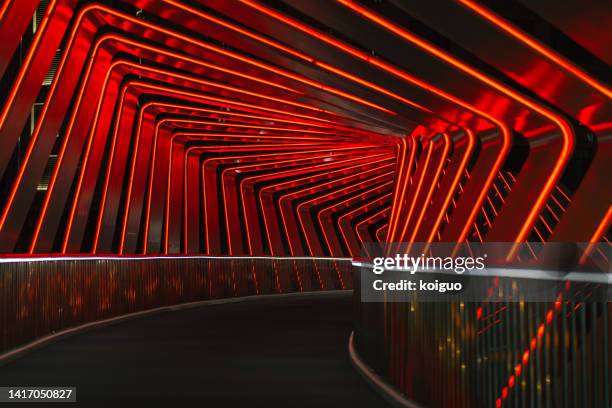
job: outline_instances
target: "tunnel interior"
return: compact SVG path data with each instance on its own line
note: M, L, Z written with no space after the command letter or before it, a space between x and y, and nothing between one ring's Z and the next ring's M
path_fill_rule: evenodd
M607 174L600 166L608 156L610 94L604 42L591 39L587 46L571 36L579 22L546 20L548 8L532 11L512 2L415 2L209 1L193 2L161 1L89 2L46 1L6 2L2 28L5 47L1 70L2 124L0 249L6 253L41 254L190 254L226 255L359 256L363 242L498 242L597 241L606 235L610 201Z
M156 308L215 299L316 291L355 290L355 310L336 321L353 321L356 351L403 397L426 406L557 406L610 406L610 301L591 294L609 286L612 191L610 175L612 129L610 28L612 9L605 2L493 0L4 0L0 1L0 289L2 293L0 362L22 345L60 330ZM557 298L539 303L506 303L492 300L506 287L494 278L482 285L484 300L475 303L451 302L440 304L383 302L383 306L359 302L359 270L351 260L371 260L380 248L388 252L393 243L430 245L512 243L503 259L534 265L556 253L555 267L609 273L586 283L573 298L562 288ZM565 247L546 248L560 243L580 246L581 257ZM437 380L450 391L439 394L434 389ZM530 356L537 366L524 378ZM328 307L350 312L332 301ZM486 382L482 390L476 387L476 378Z

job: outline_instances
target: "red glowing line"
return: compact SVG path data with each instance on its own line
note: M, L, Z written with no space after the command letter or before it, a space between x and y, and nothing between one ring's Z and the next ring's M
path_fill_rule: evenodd
M280 154L276 153L262 154L258 154L257 157L259 159L267 157L276 158L282 155L293 155L302 153L306 153L302 150L292 150L288 152ZM202 168L205 168L211 162L222 160L226 161L236 159L241 159L245 156L224 156L224 157L213 158L209 158L205 160L202 164ZM206 238L207 248L210 248L210 243L208 240L208 231L206 228ZM319 153L317 152L328 151L324 149L326 148L321 148L317 150L312 150L313 153ZM205 219L207 214L206 205L206 201L204 201L203 211L204 209ZM259 145L253 145L258 149L263 148ZM206 188L203 180L203 187L204 193ZM249 226L248 225L248 220L245 220L245 225ZM287 145L287 148L294 146L292 145ZM322 146L318 144L312 146ZM239 149L242 147L237 147L235 148ZM251 246L249 248L252 253ZM253 156L246 156L250 158Z
M147 201L147 209L145 219L145 227L143 235L145 239L148 237L148 228L150 212L150 207L151 195L153 179L150 176L149 181L149 191ZM159 126L163 122L170 122L175 123L186 122L196 124L206 123L205 122L194 120L163 119L158 125ZM260 139L271 138L269 139L279 138L291 140L289 138L269 136L251 136L249 137ZM302 143L297 143L294 139L290 146L310 146L310 144ZM149 173L153 174L155 170L155 158L151 162L151 168ZM321 149L313 151L322 151L326 145L317 144ZM155 153L157 137L155 137L154 146L153 148ZM270 156L278 157L280 154L275 154ZM172 140L179 135L175 135L170 139ZM268 155L259 155L259 157L265 157ZM303 138L299 140L307 140L307 138ZM337 150L344 150L342 149L334 149ZM302 153L302 150L297 152ZM277 146L283 146L282 144Z
M114 127L110 153L109 154L108 164L105 176L104 188L99 207L100 209L97 220L92 248L92 252L96 254L98 243L100 230L102 225L109 181L110 181L110 176L112 169L117 137L121 121L118 116ZM122 89L118 112L122 114L122 109L127 91L129 87L126 85ZM141 116L138 128L138 132L140 132L143 118ZM120 249L119 254L122 253Z
M13 183L7 200L0 216L0 231L5 223L22 180L27 168L27 165L34 150L35 143L41 130L43 121L46 116L51 100L54 96L58 81L62 74L67 60L68 53L64 53L57 70L56 77L51 86L36 126L29 142L27 150L20 166L19 171ZM45 18L41 24L40 30L36 37L22 66L23 67L17 79L0 118L0 128L4 125L9 109L12 104L17 93L18 87L25 76L25 69L29 64L35 53L39 41L49 18ZM67 48L71 49L76 31L76 26L72 32ZM91 60L87 70L88 76L93 64ZM53 8L55 2L49 5L48 14ZM78 99L80 102L83 92L80 92ZM44 17L48 17L47 13Z
M413 229L413 233L409 241L414 241L415 238L424 216L427 208L428 203L429 203L435 187L436 186L436 182L439 178L449 152L451 143L449 136L445 133L443 133L444 147L439 163L438 167L435 172L432 182L426 194L424 202L417 220ZM433 140L431 143L434 144Z
M364 147L355 147L349 148L349 153L345 154L350 158L342 160L337 160L333 162L321 164L311 168L316 170L337 167L341 165L344 167L324 173L319 173L317 177L321 177L322 174L331 175L336 173L345 171L352 168L358 168L363 166L363 163L356 166L348 167L344 166L349 163L366 160L364 157L352 157L357 150L368 149L367 145ZM288 181L275 184L264 187L261 191L260 198L261 205L263 205L261 198L265 191L273 188L278 189L281 185L294 184L301 181L306 181L314 177L311 175ZM256 176L250 176L241 181L240 186L240 192L245 223L248 227L249 222L245 205L244 192L246 182L259 178ZM286 235L289 236L289 232L286 227L285 217L284 217L282 201L290 195L284 194L277 199L281 211L281 215ZM302 192L311 190L310 188L297 191L292 193L290 197L294 197ZM248 242L249 250L252 251L252 244L249 228ZM291 241L289 240L290 253L293 255L295 254ZM366 156L368 158L380 157L382 154ZM264 211L264 224L267 220ZM335 155L336 159L341 156Z
M99 7L92 6L92 7L84 9L80 15L79 19L83 17L85 13ZM132 43L144 48L148 49L152 49L152 48L142 44L138 44L134 42L132 42ZM267 81L260 80L256 78L249 77L250 79L259 80L260 82L264 82L269 84L270 85L276 86L276 84L265 82ZM231 72L231 73L236 75L240 75L240 73L236 73L235 71L228 70L224 70L227 72ZM111 13L111 14L115 14L117 13L113 13L109 10L102 7L100 8L100 10L104 10ZM176 57L178 55L173 53L168 53L168 54ZM219 69L223 69L222 67L214 66L214 68ZM123 40L124 41L129 43L129 41ZM129 17L128 20L130 20Z
M242 88L238 88L211 81L201 79L196 77L178 74L178 73L157 68L147 67L147 69L158 74L163 74L172 77L188 81L199 84L218 88L235 92L246 95L268 100L280 103L294 106L309 110L330 113L330 112L320 108L309 105L270 96L255 92L248 91ZM139 64L135 64L130 62L126 62L125 65L132 65L138 68L145 68Z
M269 176L267 175L260 176L250 176L243 178L240 182L239 188L243 212L244 221L247 232L247 242L250 253L252 253L251 230L249 226L246 208L245 209L244 190L244 184L248 181ZM339 160L332 163L324 163L310 166L309 169L317 169L331 166L335 166L341 163L353 161L359 159L350 159L346 160ZM335 149L335 151L349 151L349 153L333 156L336 158L349 155L358 149L366 149L367 147L350 147L339 149ZM319 158L324 159L330 156L326 154L324 155L294 160L295 162L300 161L317 159ZM273 175L277 177L281 174L287 174L295 172L297 171L293 168L292 170L277 172ZM288 240L292 256L293 252L290 240ZM279 206L282 198L278 199ZM244 166L247 167L251 167L256 165ZM289 238L289 233L285 230L287 234ZM281 217L283 214L281 210ZM328 153L328 150L324 151Z
M101 5L92 5L88 10L96 9L121 18L134 24L139 25L182 40L202 47L259 68L308 85L362 104L382 111L391 115L396 115L396 113L385 108L344 92L309 79L258 61L228 50L221 48L209 43L205 43L157 25L149 23L143 20L135 18L129 15L121 13ZM342 117L342 115L318 108L317 110L324 112L329 113L338 117ZM264 97L264 95L255 93L254 96ZM270 98L275 99L267 96L266 99Z
M84 9L80 15L79 17L79 21L85 14L87 12L96 8L97 7L93 6L92 7ZM50 194L49 193L46 197L47 203L48 205L48 199L50 196ZM103 6L102 8L100 8L98 9L104 10ZM110 10L106 9L106 11L110 12ZM57 176L57 173L55 173L55 176ZM75 29L76 31L76 27L75 25ZM97 121L97 117L96 115L96 119ZM59 167L58 165L57 170ZM112 11L111 14L113 14ZM129 21L129 18L128 19ZM45 209L46 211L46 208Z
M237 138L243 141L251 138L266 139L269 137L264 137L249 135L222 133L216 134L206 133L202 134L184 133L172 135L171 139L172 144L175 138L187 136L199 140L213 140L218 137L224 139L228 139ZM151 198L153 187L153 171L150 171L149 185L147 196L147 203L145 211L143 238L143 253L147 252L147 244L149 233L149 228L151 212ZM185 152L185 157L194 150L200 150L213 151L218 148L223 148L225 152L233 146L222 147L224 146L212 146L194 146L190 148ZM243 151L245 147L252 146L260 149L264 149L270 146L283 146L281 145L268 144L258 140L258 144L243 144L234 148ZM186 210L183 219L183 237L185 245L185 250L188 248L189 242L187 235L188 223ZM187 167L188 163L185 159L184 194L184 205L187 205L188 192L187 181ZM156 158L152 156L151 164L155 167ZM289 153L282 153L273 155L276 157ZM222 160L227 159L225 156L217 159ZM270 139L276 139L282 137L270 137ZM167 121L172 122L172 118ZM166 227L166 231L168 227L166 222ZM164 121L163 119L159 124Z
M521 30L506 21L490 11L471 0L457 0L478 14L534 50L547 58L582 80L608 97L612 99L612 90L607 87L585 73L560 55L547 48L526 34Z
M176 93L177 94L183 94L190 95L190 93L184 92L186 93L179 92L170 88L163 87L159 86L153 86L149 84L141 82L135 81L132 84L159 90L164 90ZM126 208L129 208L131 197L131 188L133 177L133 173L135 169L135 161L133 161L131 170L130 175L130 183L128 187L128 194L126 204ZM125 229L127 226L127 216L124 216L123 227L120 242L120 251L122 251L124 241ZM139 138L138 133L135 139L135 148L134 152L138 150ZM143 69L144 67L130 63L124 62L125 65L131 65L137 68ZM175 74L171 72L165 71L161 71L170 77L175 76ZM147 67L146 70L156 72L160 70L152 69ZM155 153L157 145L154 140L153 150ZM283 102L291 104L288 100ZM193 95L197 97L197 93ZM189 80L191 78L185 77ZM181 74L179 77L183 77Z
M258 152L262 149L273 150L277 150L274 148L279 148L283 151L294 145L282 144L266 144L257 143L253 144L243 144L236 146L219 145L217 146L193 146L187 149L186 153L181 157L185 157L195 150L201 150L209 152L219 151L220 152L228 152L228 150L247 151ZM171 150L169 151L168 179L170 182L166 184L166 204L165 227L166 231L168 231L170 200L171 180L173 155ZM222 157L218 158L210 158L205 161L205 165L210 161L220 160L227 161L229 157ZM184 136L180 134L172 137L172 147L174 144L174 139L179 136ZM166 248L168 244L168 235L166 232L165 241ZM306 146L317 146L320 144L304 144ZM251 158L255 156L234 156L237 157L246 157ZM186 166L186 160L183 160L184 166ZM280 154L272 154L276 157ZM302 144L296 144L300 147ZM294 153L290 150L290 154Z
M401 185L404 179L404 173L406 169L405 165L404 165L406 157L406 151L408 148L408 144L409 140L406 138L402 138L397 144L395 151L396 151L396 160L398 163L395 176L396 180L395 192L393 196L391 207L391 213L389 219L389 224L393 224L394 221L397 215L397 211L399 210L400 194L398 194ZM389 236L389 241L391 241L391 237ZM412 145L409 147L412 149Z
M389 22L363 7L356 4L349 0L335 0L368 19L375 22L394 34L416 45L446 62L526 106L555 123L560 129L563 135L563 146L551 173L519 231L518 235L514 238L514 242L523 242L525 238L560 176L566 164L573 149L574 139L572 128L565 119L538 105L520 94L465 64L436 47L417 37L398 26ZM508 255L509 259L514 255L514 250Z
M174 140L177 137L181 135L179 133L171 138L169 152L169 158L167 170L166 198L165 203L166 201L164 224L165 228L164 247L164 253L168 253L168 230L170 205L171 175L173 160L173 156L172 152ZM305 143L295 143L293 144L269 144L265 145L265 149L273 150L274 147L287 148L298 146L314 146L316 145ZM245 150L245 148L252 147L254 151L261 150L263 147L260 143L236 146L235 149ZM228 146L215 146L197 147L194 148L211 151L215 148L223 149L227 152ZM269 154L258 154L258 158L269 156L278 157L279 153L273 153ZM227 156L222 158L213 158L205 160L204 165L210 160L227 160ZM145 220L147 226L150 222L147 214L147 218ZM234 158L240 158L244 156L234 156ZM230 232L228 228L228 238L230 234ZM148 234L144 236L147 238Z
M348 202L355 198L353 197L327 207L320 208L317 212L317 219L330 255L333 251L328 236L323 227L323 223L321 219L322 212L326 210ZM330 197L339 194L339 191L333 191L301 203L297 208L298 212L298 218L303 230L304 228L303 217L302 219L300 208L318 201L322 201L326 197ZM389 177L395 172L392 170L367 179L367 183L371 184L380 179L384 179ZM357 188L361 187L366 183L357 181L347 186L342 190L347 190L349 189L354 190ZM393 183L392 180L361 193L363 194L367 194L378 189L383 187L385 185L389 185ZM387 167L393 166L393 164L382 166L372 170L379 171ZM312 248L307 234L305 234L306 240L312 254Z
M376 91L420 110L428 113L433 114L433 112L427 108L401 96L395 93L370 82L362 79L358 77L340 69L331 66L325 63L316 61L315 64L325 69L338 75L351 80Z
M158 51L177 58L185 59L186 57L182 57L177 54L150 47L143 44L121 38L114 35L107 35L98 41L94 49L95 51L105 41L112 39L129 43L136 46ZM52 189L53 189L59 166L56 166L56 171L54 172L50 188L46 196L42 214L40 218L42 219L47 209ZM105 79L106 84L112 70L119 65L131 65L127 63L119 61L112 64ZM42 225L42 221L40 221L37 226L33 242L31 246L31 251L33 249ZM69 218L67 231L70 231L76 208L74 204ZM67 234L62 245L62 252L65 252L68 241L68 234ZM90 137L85 158L85 163L87 162L90 146L91 148L91 139ZM79 20L83 17L85 13L95 7L93 6L85 9L80 15ZM232 102L236 104L255 107L256 106L238 102ZM97 122L99 113L99 105L94 121ZM82 179L78 184L77 191L80 193ZM259 107L262 109L277 112L281 112L272 109ZM63 152L67 143L66 141L62 149ZM207 99L224 100L217 98L209 98ZM196 61L187 57L187 59L193 62ZM317 120L322 121L322 119L316 118L311 118ZM81 180L84 173L81 173L80 178ZM90 69L89 69L87 73L88 78ZM60 162L61 162L63 155L61 155ZM89 68L91 68L92 58ZM303 116L295 114L294 116ZM64 66L61 64L60 69ZM101 96L99 102L101 104Z
M274 117L240 113L236 112L225 112L227 111L200 108L188 105L181 105L169 103L157 102L156 106L160 107L181 109L190 112L201 112L217 115L253 119L264 121L277 122L286 123L290 125L308 126L326 129L344 130L355 131L355 130L348 127L326 124L326 125L302 121L298 121L278 118ZM324 140L323 137L317 140ZM251 137L260 137L254 135ZM311 140L315 140L315 138L310 138Z
M304 60L311 62L315 62L312 58L300 52L285 46L278 42L264 37L253 32L204 12L187 6L187 5L171 0L161 0L164 2L172 5L180 9L184 10L229 29L256 40L260 42L278 49Z
M302 59L331 72L377 91L425 112L432 113L430 110L393 92L379 86L356 76L348 72L332 66L324 62L318 60L305 54L283 45L275 41L270 40L254 33L195 9L182 5L171 0L163 0L199 16L214 22L218 24L270 46Z
M398 220L400 209L400 205L403 201L409 184L410 175L412 170L417 148L417 142L413 134L413 138L410 142L410 152L409 161L407 166L403 166L405 155L405 148L403 151L402 161L400 164L400 171L398 175L398 188L401 182L401 190L398 189L399 194L394 194L397 198L397 202L393 204L391 218L389 222L389 228L387 232L387 242L395 242L395 234L399 223ZM406 147L408 149L408 141L405 141ZM395 211L395 217L392 215Z
M403 80L418 86L434 94L450 101L477 115L485 118L499 128L502 139L502 146L498 156L485 182L462 231L457 241L463 241L469 232L471 224L477 213L479 207L485 197L486 193L496 174L503 162L510 148L510 132L506 125L497 120L488 114L441 90L404 72L396 67L333 38L319 32L295 20L289 18L271 9L265 7L251 0L238 0L253 8L286 24L308 34L341 50L363 61L365 61Z
M383 228L388 228L389 223L383 225L377 229L374 235L375 235L376 239L380 240L379 241L379 242L383 242L384 237L379 237L379 233L380 233L385 229Z
M305 136L297 138L292 134L285 136L279 135L239 133L235 132L219 133L209 133L206 128L206 125L203 129L192 128L188 131L181 127L177 134L187 137L196 137L213 136L217 138L221 138L221 141L235 141L236 138L240 138L240 141L253 141L260 142L264 146L268 143L279 143L283 140L287 145L298 144L301 142L308 142L315 145L326 146L337 146L339 143L331 136L327 138L309 137ZM175 118L168 118L164 123L178 126L177 122L183 122L185 126L196 125L200 117L194 117L193 121ZM159 105L155 103L157 108Z
M280 186L303 181L308 182L313 176L306 176L295 180L287 181L266 187L260 190L259 195L260 204L263 206L263 195L267 190L276 189L280 189ZM370 160L366 162L368 165L385 162L389 160L384 153L355 158L343 162L348 162L362 160ZM336 179L329 180L321 182L316 188L320 188L326 185L339 182L355 176L358 174L372 172L380 169L371 169L360 173L353 174ZM345 172L350 169L357 168L362 168L364 164L358 164L358 165L342 168L328 172L326 175L329 176L336 173ZM263 217L264 225L268 237L270 248L273 254L273 247L269 232L268 221L264 211ZM313 188L309 187L290 193L294 197L305 192L310 192ZM279 206L288 194L285 194L278 198ZM289 235L289 231L286 230L286 222L282 221L285 228L285 233ZM306 242L309 247L309 250L313 253L312 249L309 244L305 233L306 238ZM299 208L306 203L301 203L296 210L299 215ZM291 253L294 253L291 244L289 244ZM300 221L302 231L304 231L304 226ZM378 160L372 160L378 157L385 157ZM282 211L281 212L281 217L285 217Z
M372 198L370 201L361 206L356 208L349 212L342 215L338 218L337 224L341 224L344 219L354 214L375 203L379 204L387 198L392 198L393 192L384 195ZM359 255L358 253L354 253L351 251L351 247L349 243L349 240L343 228L340 226L340 231L343 238L346 246L351 254L352 257L355 257ZM355 234L360 238L358 233L357 233L356 229L359 224L355 225ZM393 180L388 183L384 185L387 185L393 183ZM382 212L380 211L374 214L375 215L379 214ZM380 189L384 186L379 186Z
M377 212L365 219L361 221L355 225L355 230L357 235L362 243L362 245L365 241L360 232L360 229L363 224L367 223L371 223L371 220L382 217L383 218L384 218L386 213L390 212L391 208L392 207L388 207L381 210ZM376 239L376 231L374 234L374 239ZM384 226L384 224L383 226L378 229L385 227Z
M542 345L542 340L546 331L546 327L551 325L553 320L554 314L559 312L561 308L561 303L564 295L560 293L554 303L554 307L549 309L546 314L545 322L542 322L538 327L536 336L531 339L529 346L525 349L519 362L514 366L514 375L511 374L508 380L508 385L511 389L515 381L521 374L523 369L529 362L531 353L535 351L537 347ZM502 401L508 397L508 387L502 388L502 396L496 400L496 407L502 407ZM569 280L566 283L566 290L569 290Z
M16 96L29 68L31 61L36 53L43 34L45 32L51 13L55 10L56 0L52 0L50 4L48 5L44 16L41 22L37 32L33 40L28 53L25 58L22 64L18 75L14 83L10 93L5 102L4 107L0 116L0 128L3 128L7 116ZM63 59L58 68L58 74L62 65ZM70 35L74 37L74 30Z
M400 181L404 172L405 152L407 148L408 138L404 137L405 138L399 138L395 140L394 151L396 158L397 165L396 168L396 185L395 189L397 190ZM392 219L394 216L394 209L397 208L398 194L394 194L391 207L392 208L391 217Z
M612 204L608 209L604 217L597 227L589 241L589 243L579 261L581 264L585 263L589 255L592 251L594 247L600 240L612 220Z
M154 106L156 102L148 102L140 108L136 140L140 139L140 135L142 131L142 122L144 119L144 113L150 106ZM149 222L150 206L147 206L144 226L143 239L144 247L147 248L147 240L149 229ZM161 121L155 124L155 135L153 139L153 147L151 152L151 156L153 159L152 163L155 163L155 153L156 152L159 127L165 122ZM100 208L100 212L98 215L98 222L96 228L96 238L102 223L102 218L104 214L104 207L101 203ZM151 200L150 193L152 186L154 173L155 169L153 165L149 172L149 190L148 203ZM108 169L110 169L114 159L114 150L116 139L116 134L114 134L113 139L111 153L109 157L109 162ZM108 186L110 171L106 173L106 178L102 203L106 202L106 195L108 188ZM119 251L123 251L123 233L119 247ZM134 157L132 162L136 162L136 157ZM126 212L129 210L126 206Z
M124 18L133 23L138 24L142 24L150 28L155 28L161 31L179 38L184 38L179 34L173 33L160 27L158 27L148 24L142 22L142 20L135 20L125 15L118 13L114 12L114 11L101 6L89 6L84 9L80 14L79 21L83 17L85 13L91 10L97 9L105 11L110 14L119 16ZM321 111L332 114L334 113L319 109L315 109ZM201 43L200 45L206 47L206 44ZM234 57L237 55L230 53ZM342 115L333 114L336 116L340 116ZM217 49L215 47L211 46L213 49ZM146 48L146 44L144 47Z
M414 210L417 199L419 196L423 181L426 175L434 145L434 144L431 140L427 140L427 149L424 163L422 164L423 168L422 169L419 167L416 169L420 174L416 187L416 189L413 195L407 215L405 219L404 225L399 236L399 240L403 240L405 235Z
M446 212L450 202L461 179L463 171L464 171L475 147L475 138L473 132L465 127L464 132L466 133L468 145L458 169L449 189L447 196L441 207L440 211L434 224L431 232L427 239L427 242L432 242Z
M0 8L0 23L3 18L8 8L9 4L13 1L9 0L5 0L1 7Z
M287 223L283 208L284 208L283 201L290 198L294 198L303 193L311 194L311 191L317 191L325 186L340 182L354 177L358 174L371 172L372 170L357 173L331 180L331 176L338 173L345 173L349 170L363 168L364 165L369 165L383 162L388 159L373 160L376 158L384 157L384 154L376 154L354 158L347 160L339 161L334 164L330 164L327 167L342 165L343 167L314 175L310 175L292 180L293 181L279 183L268 186L260 190L258 197L260 205L264 206L263 196L266 192L273 189L277 191L282 191L281 186L286 185L292 186L302 182L307 183L316 179L321 179L315 187L309 187L290 193L285 193L276 199L281 209L281 221L286 237L290 234L287 228ZM272 253L274 252L274 246L271 238L269 222L265 210L263 213L263 221L268 240L269 247ZM310 251L312 252L312 248L308 244L308 239L302 223L300 226ZM291 254L295 254L295 249L289 240L289 248ZM359 164L346 167L345 164L357 162L360 161L364 162ZM297 211L299 211L300 205L298 205Z
M246 165L229 167L223 170L221 174L221 181L227 173L238 170L243 171L252 168L256 168L265 165L275 165L287 163L294 163L298 161L311 160L318 158L323 158L330 157L326 154L319 156L309 157L301 159L297 159L293 158L288 160L280 160L265 162L261 162ZM353 148L330 149L321 147L321 149L303 151L298 149L294 152L285 154L298 155L318 153L323 153L348 150ZM221 183L222 189L222 193L226 214L225 220L228 237L230 236L229 218L227 216L228 212L225 183ZM241 184L245 182L248 179L260 177L261 176L253 176L241 180ZM247 238L249 235L248 222L244 222L247 230ZM288 170L284 172L277 172L274 174L280 174L294 171L296 170ZM230 241L229 250L229 254L232 255L233 251ZM310 166L306 166L303 168L316 168L315 164ZM266 155L258 155L257 160ZM276 154L272 157L278 157L282 155ZM253 250L249 247L250 253ZM250 237L246 240L250 241Z
M324 212L328 212L335 208L348 203L353 200L359 199L357 197L353 197L341 201L341 202L319 209L317 213L317 219L322 232L330 254L334 253L328 234L323 226L323 222L322 217ZM359 194L362 196L375 192L387 186L392 186L393 180L387 182L376 186ZM393 170L383 174L368 181L369 184L372 184L375 179L390 177L393 173ZM321 197L317 198L320 199Z
M148 204L147 205L147 213L146 220L148 220L149 213L150 209L150 194L147 200ZM148 230L148 221L146 221L145 226L145 237L147 236ZM152 164L153 167L155 164L155 161L153 161ZM207 241L207 245L209 246L209 244ZM152 189L149 189L149 193L151 190ZM152 172L153 170L154 172L154 167L153 168ZM206 232L208 232L207 229Z
M309 251L311 255L315 253L313 249L304 224L301 214L301 208L305 206L321 200L325 197L329 197L333 195L338 195L340 191L344 191L353 188L357 185L363 183L362 177L370 173L377 173L386 168L392 166L392 164L381 165L381 166L352 174L336 179L320 183L314 188L306 188L290 195L295 196L298 194L321 190L327 186L351 179L357 178L357 180L348 182L342 189L313 198L299 204L296 208L296 212L298 216L298 220ZM392 171L384 174L370 177L366 181L370 183L377 179L385 177L385 175L392 174ZM383 156L382 159L373 161L367 164L385 163L389 158L384 158L384 154L371 157L370 158ZM335 171L340 172L355 168L363 168L363 164ZM281 213L286 234L288 234L284 213ZM279 205L282 200L288 199L289 194L285 194L279 200ZM292 249L292 254L294 253Z
M63 141L58 155L58 159L48 185L47 192L40 210L38 220L32 237L28 252L30 255L34 252L36 245L44 220L59 173L67 146L70 138L71 130L74 125L78 108L80 106L85 90L85 85L89 80L95 59L95 56L103 42L109 39L105 37L96 43L92 49L92 56L89 60L75 105L77 108L73 108L69 124L65 132L66 136ZM103 94L101 93L98 100L96 111L91 128L94 129L97 125ZM56 76L59 77L62 73L63 64L68 56L68 52L66 52L62 60L62 64L58 70ZM106 89L110 75L111 68L105 78L102 89ZM26 164L29 160L29 155L22 165L25 171ZM37 131L32 139L35 141L39 135ZM55 89L53 86L49 94L51 96ZM72 48L72 38L68 47ZM34 143L30 141L30 145L33 149ZM76 192L80 193L80 185ZM62 252L66 251L64 246ZM42 123L42 119L38 121ZM45 108L49 101L48 99Z
M286 116L295 117L317 121L325 123L333 123L331 121L319 118L313 116L284 111L246 103L234 100L214 97L209 95L194 93L181 90L177 88L171 88L159 86L154 86L154 85L142 82L137 84L142 87L153 88L167 92L172 92L187 97L193 98L204 103L216 102L220 103L227 104L274 113ZM375 134L360 129L355 129L352 131L364 133ZM145 67L138 65L132 65L137 68L145 69Z

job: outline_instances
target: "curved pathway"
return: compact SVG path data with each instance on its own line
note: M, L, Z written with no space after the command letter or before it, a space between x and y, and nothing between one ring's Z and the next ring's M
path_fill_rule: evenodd
M352 304L350 293L271 298L219 305L209 305L158 314L101 327L54 342L0 367L0 386L76 386L78 403L65 406L153 406L176 407L184 406L215 407L386 407L385 402L359 376L352 367L348 357L347 342L351 330Z

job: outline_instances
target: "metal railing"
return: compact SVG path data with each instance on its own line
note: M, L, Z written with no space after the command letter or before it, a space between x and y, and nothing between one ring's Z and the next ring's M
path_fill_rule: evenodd
M61 330L91 322L145 310L196 301L255 295L352 288L351 265L349 260L316 258L239 258L183 257L137 258L78 258L3 260L0 264L0 353Z
M409 400L426 407L611 407L611 325L612 303L584 295L579 298L568 296L552 302L497 302L494 296L483 302L396 302L392 299L377 303L361 302L359 278L360 269L355 268L355 346L362 359L382 378L397 389ZM510 290L502 280L491 292Z

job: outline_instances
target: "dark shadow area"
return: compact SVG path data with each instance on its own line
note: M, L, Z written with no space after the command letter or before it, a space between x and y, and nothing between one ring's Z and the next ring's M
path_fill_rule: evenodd
M155 315L96 329L50 344L0 368L0 386L76 386L78 403L65 406L114 406L297 407L380 407L388 406L359 376L350 363L347 350L347 342L352 326L352 306L350 293L334 295L308 295L304 297L265 299L233 304L206 306Z

